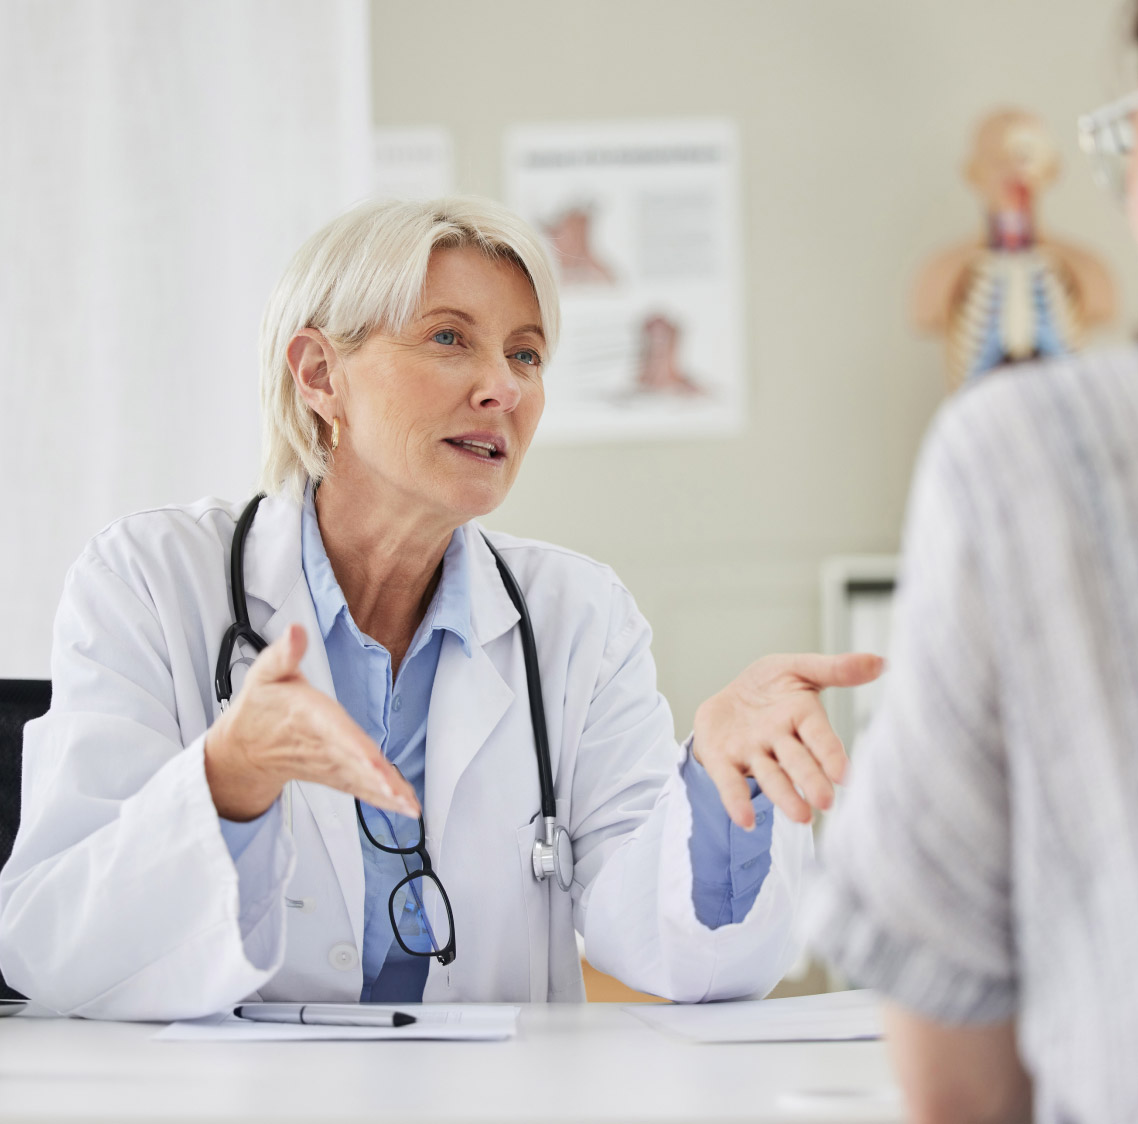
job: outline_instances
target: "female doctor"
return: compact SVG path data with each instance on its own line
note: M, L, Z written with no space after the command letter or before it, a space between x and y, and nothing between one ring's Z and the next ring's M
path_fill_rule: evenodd
M451 199L425 204L368 203L334 221L300 249L269 303L262 331L263 500L255 510L212 500L143 512L115 522L90 543L68 575L54 633L52 711L25 731L22 824L0 879L0 964L11 986L61 1012L104 1018L167 1019L208 1014L248 998L301 1001L582 1000L577 930L592 964L637 988L682 1001L765 993L789 966L801 874L810 854L809 805L828 807L846 760L816 697L820 687L865 682L880 671L875 657L774 657L759 662L699 709L690 745L676 746L670 709L657 692L647 624L609 568L556 546L483 532L473 520L502 503L518 473L543 409L542 370L557 341L559 310L551 266L537 236L509 211L483 200ZM534 748L540 725L548 736L546 793ZM223 638L240 621L232 659ZM536 651L524 658L527 615ZM532 698L534 655L541 685Z

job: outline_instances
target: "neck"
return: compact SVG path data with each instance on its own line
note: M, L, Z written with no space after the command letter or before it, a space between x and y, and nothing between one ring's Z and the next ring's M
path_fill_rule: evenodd
M988 216L989 238L989 248L1003 250L1017 250L1028 249L1034 244L1035 236L1033 215L1030 206L990 211Z
M356 627L389 650L395 673L431 601L441 575L442 560L455 528L448 522L426 518L422 512L394 511L375 496L329 476L320 484L316 497L317 517L325 550Z

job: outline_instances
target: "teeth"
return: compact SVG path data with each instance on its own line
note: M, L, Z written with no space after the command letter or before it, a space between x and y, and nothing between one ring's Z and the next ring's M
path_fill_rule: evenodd
M488 443L470 441L458 440L451 443L459 446L470 449L488 457L495 455L498 451L495 445Z

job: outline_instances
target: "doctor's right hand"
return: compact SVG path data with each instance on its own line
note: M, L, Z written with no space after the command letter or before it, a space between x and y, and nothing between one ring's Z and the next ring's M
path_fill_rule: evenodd
M234 821L252 821L270 808L289 780L312 781L343 791L371 805L416 818L420 812L413 788L378 751L374 742L337 701L312 687L298 667L308 644L304 627L294 624L257 656L231 705L207 731L204 750L206 779L219 816Z

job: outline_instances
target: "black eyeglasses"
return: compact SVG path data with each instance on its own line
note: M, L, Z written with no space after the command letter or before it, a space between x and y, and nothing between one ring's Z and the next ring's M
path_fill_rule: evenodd
M453 962L456 956L452 907L445 890L432 868L431 860L425 845L425 827L422 815L417 818L418 838L413 846L388 845L376 839L366 821L361 803L357 798L355 802L359 822L369 842L383 852L401 855L407 875L392 889L388 904L389 916L394 934L401 948L410 956L435 957L442 966ZM423 898L424 885L429 881L436 888L445 910L447 930L436 934L429 921ZM375 809L386 825L392 839L397 845L400 838L390 817L380 809ZM419 869L412 869L411 856L417 856L420 864ZM401 903L397 903L398 894L405 886L408 890ZM409 825L412 821L406 817L395 817Z

